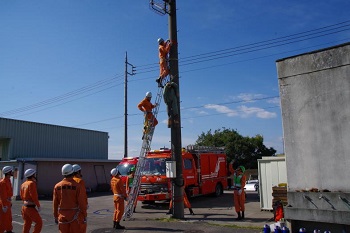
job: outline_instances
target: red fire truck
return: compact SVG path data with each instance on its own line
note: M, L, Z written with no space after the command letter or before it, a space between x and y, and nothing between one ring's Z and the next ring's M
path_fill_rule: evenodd
M226 154L224 154L223 149L210 147L198 147L190 146L186 149L183 149L182 153L184 185L187 196L190 197L201 195L212 194L219 197L227 187L227 165ZM141 184L138 199L144 203L153 203L156 201L170 200L170 178L166 178L166 162L171 160L171 149L162 148L164 149L149 151L145 157L145 166L141 176Z

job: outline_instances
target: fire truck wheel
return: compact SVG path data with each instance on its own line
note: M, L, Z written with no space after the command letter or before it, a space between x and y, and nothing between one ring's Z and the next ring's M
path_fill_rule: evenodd
M218 197L223 194L223 188L221 184L219 183L218 183L215 188L215 191L214 196L217 197Z

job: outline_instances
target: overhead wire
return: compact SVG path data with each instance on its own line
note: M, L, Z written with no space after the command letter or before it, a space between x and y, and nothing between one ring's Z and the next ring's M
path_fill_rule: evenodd
M248 53L255 52L294 43L317 38L345 31L350 30L350 20L311 30L277 38L253 43L221 50L189 56L179 59L179 61L182 66L191 65L198 63L206 62L243 54ZM11 115L32 110L38 108L68 99L100 88L109 85L117 80L121 79L122 73L113 78L102 80L90 85L78 89L52 98L30 105L18 108L0 113L0 116ZM140 65L138 67L138 74L153 72L158 70L158 63L150 63L152 64ZM138 80L130 80L134 82ZM111 87L117 86L116 84ZM140 69L139 67L145 67ZM148 79L147 77L142 79Z

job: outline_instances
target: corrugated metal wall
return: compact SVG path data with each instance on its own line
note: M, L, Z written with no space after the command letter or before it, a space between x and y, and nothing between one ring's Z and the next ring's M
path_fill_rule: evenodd
M64 158L87 159L108 159L108 133L104 132L89 130L53 125L31 122L10 119L0 118L0 138L9 139L9 159L26 158Z

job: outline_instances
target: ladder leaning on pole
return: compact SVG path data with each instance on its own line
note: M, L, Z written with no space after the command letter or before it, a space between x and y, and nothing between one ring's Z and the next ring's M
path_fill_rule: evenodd
M140 153L138 162L136 166L135 174L130 192L128 196L128 200L123 217L123 221L125 218L129 218L133 215L135 203L136 203L140 187L141 179L145 164L145 155L149 152L151 148L151 144L155 127L150 123L153 123L153 119L157 117L160 105L162 99L162 95L163 87L159 87L158 90L155 101L156 105L152 112L154 117L148 123L148 129L145 129L142 145ZM167 77L163 79L163 83L167 83ZM145 118L145 122L149 119Z

